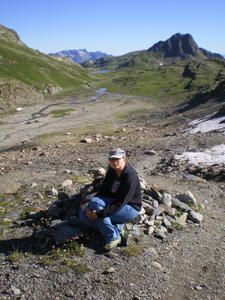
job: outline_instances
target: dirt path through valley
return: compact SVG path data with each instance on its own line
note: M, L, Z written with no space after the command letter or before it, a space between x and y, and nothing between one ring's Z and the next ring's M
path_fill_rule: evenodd
M142 108L150 107L151 105L144 102L141 98L129 96L113 95L108 94L101 97L100 101L92 101L92 97L77 97L75 102L71 99L66 101L48 102L27 107L15 114L6 116L0 124L0 150L5 147L11 147L23 141L27 141L32 139L39 135L48 133L65 131L70 128L79 128L91 125L98 124L113 121L115 117L124 113L128 113L132 111L136 111ZM55 117L55 110L62 113L62 117ZM63 115L65 110L68 110L68 114Z

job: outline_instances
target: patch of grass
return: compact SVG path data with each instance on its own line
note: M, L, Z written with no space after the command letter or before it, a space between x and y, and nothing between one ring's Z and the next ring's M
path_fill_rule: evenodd
M87 176L77 175L73 177L73 181L78 184L81 184L82 185L90 183L92 180L91 176Z
M4 219L0 220L0 226L4 226L4 228L7 228L11 225L12 221L6 218L7 219Z
M72 255L73 256L84 256L85 252L85 249L83 245L76 243L78 242L72 241L68 243L63 247L63 249L62 250L64 254L64 256L66 255L67 257Z
M176 230L183 230L184 227L180 224L174 221L171 222L171 227Z
M21 213L20 215L20 219L24 220L28 218L30 213L34 213L39 211L39 210L32 206L33 207L25 207Z
M61 274L62 274L66 273L71 269L77 273L82 274L84 274L91 271L92 269L85 264L81 263L74 259L68 259L68 258L63 260L59 263L63 266L61 266L56 270Z
M16 263L21 261L24 257L24 253L20 251L16 250L15 251L9 254L7 258L11 263Z
M50 132L46 133L36 136L36 140L40 143L41 142L50 142L48 141L56 137L63 136L64 134L64 132L63 131L59 132L61 131L52 131L54 132Z
M41 265L46 266L58 266L57 272L61 273L62 274L67 273L69 269L71 269L76 272L82 274L91 271L91 267L90 269L84 262L84 264L80 262L76 259L73 257L77 256L76 257L84 256L85 252L85 250L83 246L73 241L65 245L61 248L57 248L52 250L46 255L42 256L39 261Z
M86 264L77 263L79 264L72 266L73 271L74 271L80 274L83 274L91 271L93 269L89 268Z
M68 271L71 269L65 266L59 266L57 269L57 273L62 274L62 275L68 273Z
M51 255L45 255L41 257L40 256L39 262L41 265L46 266L53 266L58 264L59 263L59 259L56 258L59 258L54 255L50 254Z
M179 209L177 209L175 215L177 217L179 217L183 215L184 214L183 210Z
M128 245L124 250L123 253L127 256L139 256L144 250L144 246L140 244L132 244Z
M4 216L6 214L11 210L13 209L21 203L23 199L22 195L21 195L17 193L15 194L1 194L0 197L0 216Z
M51 116L57 118L61 117L64 117L70 114L70 112L74 111L74 109L59 109L55 110L52 110L50 114L53 115Z

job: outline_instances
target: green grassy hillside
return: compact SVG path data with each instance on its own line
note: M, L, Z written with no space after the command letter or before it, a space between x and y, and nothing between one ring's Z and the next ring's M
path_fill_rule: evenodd
M65 94L86 90L92 80L88 74L88 71L73 62L68 62L60 61L30 48L21 42L18 36L15 32L0 25L0 105L7 106L7 102L10 107L14 100L18 101L20 90L21 92L21 98L26 92L26 87L28 92L30 92L31 87L36 94L42 95L45 91L45 95L47 95L46 88L49 85L59 88L59 91ZM24 103L29 103L28 99L24 99ZM23 98L20 102L23 104Z
M141 53L122 63L115 67L115 58L111 66L112 66L110 71L101 75L102 79L101 85L107 88L109 92L148 96L150 96L156 99L162 103L174 104L179 103L191 97L196 93L209 91L214 89L221 81L225 79L225 64L224 60L210 59L182 60L172 61L169 59L157 59L147 53ZM109 64L107 67L110 68Z
M33 86L40 90L44 89L47 84L51 84L62 87L64 89L76 89L81 87L86 84L89 79L86 70L79 66L72 63L71 64L62 62L43 54L28 48L28 47L9 41L5 41L4 43L0 42L0 62L1 66L0 71L0 77L13 80L19 80L25 83Z

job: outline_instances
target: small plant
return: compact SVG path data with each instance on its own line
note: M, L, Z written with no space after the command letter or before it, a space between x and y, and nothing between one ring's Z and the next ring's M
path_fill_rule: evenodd
M171 223L171 227L174 229L178 230L182 230L183 228L184 227L180 224L176 222L172 221Z
M87 265L79 263L79 264L73 266L72 269L76 272L80 274L83 274L91 271L91 270Z
M128 245L124 250L123 253L128 256L138 256L142 253L144 249L143 245L137 244L132 244Z
M92 177L88 176L77 175L73 177L75 183L76 182L78 184L83 184L81 185L86 184L87 184L91 182L91 178Z
M59 266L57 269L57 273L62 274L62 275L68 273L69 269L68 267L63 266Z
M57 265L58 263L58 262L55 256L53 255L44 255L46 256L42 256L40 259L40 261L39 261L41 265L46 266L50 266Z
M64 254L66 251L67 255L68 257L68 255L79 256L84 256L85 252L85 249L83 245L81 245L74 241L71 242L65 245L65 247L63 251L65 251Z
M182 216L184 212L182 211L184 210L178 209L177 210L175 216L178 217Z
M8 257L6 258L12 263L14 263L19 262L23 257L24 259L24 253L23 253L18 250L13 251L15 252L10 253Z

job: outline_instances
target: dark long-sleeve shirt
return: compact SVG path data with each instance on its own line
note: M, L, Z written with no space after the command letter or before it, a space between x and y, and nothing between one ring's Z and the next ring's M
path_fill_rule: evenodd
M139 178L137 173L135 169L128 163L119 177L116 174L115 170L110 167L109 168L104 179L99 191L96 196L101 197L101 196L110 198L116 200L111 204L104 209L98 212L97 213L98 217L102 217L109 216L114 213L122 207L127 204L133 206L136 210L140 211L141 207L141 190Z

